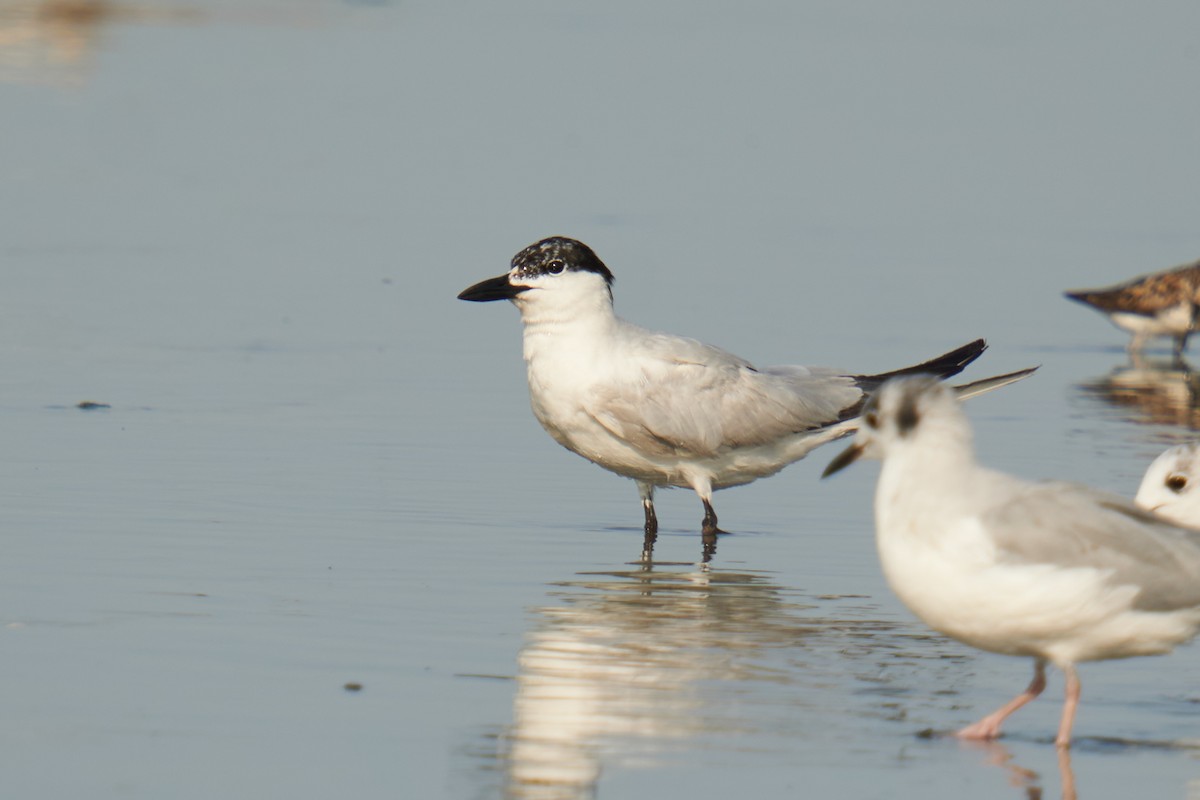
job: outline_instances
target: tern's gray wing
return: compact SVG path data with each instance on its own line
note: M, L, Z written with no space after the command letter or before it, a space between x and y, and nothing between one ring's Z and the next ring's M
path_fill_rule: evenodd
M1047 563L1062 567L1088 567L1111 570L1113 584L1141 586L1134 608L1150 611L1164 611L1200 605L1200 532L1176 527L1116 496L1080 485L1058 481L1024 485L1008 502L986 513L981 520L1003 555L1014 560L1029 563Z
M587 405L587 412L608 430L645 453L662 456L709 457L737 448L770 444L788 436L838 423L842 411L855 405L864 395L851 378L826 370L791 367L758 370L745 361L720 349L675 336L657 335L640 342L638 358L624 380L607 382Z

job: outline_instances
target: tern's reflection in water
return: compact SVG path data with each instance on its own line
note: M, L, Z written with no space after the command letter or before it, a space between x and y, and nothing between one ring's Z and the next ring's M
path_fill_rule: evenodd
M1178 426L1192 430L1200 430L1200 376L1183 359L1151 359L1135 354L1128 364L1115 369L1109 375L1080 384L1078 388L1083 395L1096 399L1116 409L1124 420L1137 423Z
M930 695L898 685L915 674L932 675L944 685L955 681L947 676L969 659L943 640L901 623L879 619L878 611L857 599L842 597L804 597L773 582L769 575L753 572L729 572L661 563L635 571L583 574L552 589L556 604L536 609L535 624L520 655L512 724L501 737L500 757L507 797L521 800L594 797L602 769L667 764L687 748L716 754L777 748L789 758L807 742L854 741L864 719L904 718L908 694L922 702Z
M717 553L717 533L710 531L706 531L701 534L701 564L709 564ZM640 559L642 563L648 567L652 564L654 548L657 541L657 531L649 529L645 531Z

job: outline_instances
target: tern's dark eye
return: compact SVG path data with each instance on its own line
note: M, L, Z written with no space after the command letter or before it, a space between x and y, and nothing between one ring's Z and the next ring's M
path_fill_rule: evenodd
M547 264L547 270L550 274L557 275L561 274L565 268L565 262L559 259L554 259Z
M866 425L871 428L878 428L878 415L873 411L868 411L863 418Z
M1165 485L1172 491L1177 493L1182 491L1187 485L1187 478L1182 475L1171 475L1166 480Z

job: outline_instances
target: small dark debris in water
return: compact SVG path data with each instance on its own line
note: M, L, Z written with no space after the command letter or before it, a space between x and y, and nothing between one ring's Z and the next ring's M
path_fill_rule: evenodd
M343 688L348 692L360 692L363 688L363 684L356 682L347 682Z
M915 733L915 737L922 739L932 739L937 737L938 733L932 728L926 728Z
M514 676L494 674L470 673L455 673L453 677L460 678L508 681L515 680Z
M82 401L77 403L76 408L83 410L88 410L111 409L111 404L103 403L93 401Z

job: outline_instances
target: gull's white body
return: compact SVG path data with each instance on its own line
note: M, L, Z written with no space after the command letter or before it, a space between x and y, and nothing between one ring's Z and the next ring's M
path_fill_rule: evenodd
M1136 495L1135 502L1140 506L1181 525L1200 529L1200 441L1171 447L1155 459L1148 468Z
M1041 657L1057 665L1166 652L1192 636L1200 622L1200 548L1173 535L1168 544L1158 541L1169 529L1136 518L1123 500L1071 483L1031 483L954 458L952 452L927 452L917 465L902 457L887 459L876 495L878 548L886 578L903 602L934 629L978 648L1003 654ZM1121 572L1137 559L1140 546L1150 558L1162 547L1172 548L1186 560L1162 563L1177 574L1163 573L1162 580L1195 581L1196 588L1179 608L1139 610L1135 602L1144 587L1133 575ZM1058 535L1059 528L1074 527L1057 560L1035 546L1023 552L1021 539ZM1128 549L1108 551L1110 540L1129 535ZM1143 579L1154 579L1148 568Z
M879 421L861 428L852 451L872 453L884 459L875 497L877 545L886 579L904 603L935 630L983 650L1038 659L1036 685L1006 708L960 733L971 737L992 738L1007 715L1041 692L1043 662L1051 662L1068 673L1068 705L1057 743L1068 745L1074 710L1070 687L1078 694L1075 663L1165 653L1193 636L1200 625L1200 533L1171 526L1118 497L1075 484L1056 482L1034 483L981 467L975 462L968 423L953 395L937 384L920 378L888 382L868 404L864 419ZM912 411L913 425L902 431L905 408Z

